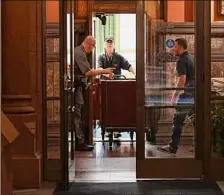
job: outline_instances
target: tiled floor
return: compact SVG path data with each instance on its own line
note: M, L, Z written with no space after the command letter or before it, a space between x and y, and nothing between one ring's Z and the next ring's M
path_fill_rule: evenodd
M136 177L136 143L131 144L128 142L115 142L112 149L110 149L108 143L103 144L102 142L96 142L94 151L90 152L75 152L75 160L70 161L70 172L69 170L70 181L94 181L98 180L107 182L108 181L135 181ZM165 157L169 158L188 157L193 157L194 155L188 151L189 146L181 146L177 154L175 155L165 154L158 151L156 147L146 143L145 147L146 151L145 153L147 158L158 158Z
M94 151L90 152L75 152L75 160L70 160L70 174L69 172L70 181L81 182L117 182L121 181L132 182L136 181L136 146L135 141L132 146L129 142L120 142L118 141L114 143L112 150L109 148L108 143L96 142ZM167 157L171 158L186 157L192 157L192 159L195 154L188 152L189 146L181 146L177 154L175 155L164 154L158 151L155 146L146 143L145 147L146 149L145 153L147 158L156 158ZM15 195L51 195L55 185L51 184L50 186L49 184L44 186L38 190L34 190L16 191ZM53 147L53 151L50 155L55 158L54 154L57 153L57 149ZM218 182L218 183L224 192L224 182Z

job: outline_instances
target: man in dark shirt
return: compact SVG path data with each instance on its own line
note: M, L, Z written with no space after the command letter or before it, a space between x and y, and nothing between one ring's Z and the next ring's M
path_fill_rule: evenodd
M96 43L95 38L91 36L87 36L81 45L76 47L74 50L74 57L75 61L74 66L75 86L76 84L75 91L75 129L76 135L75 150L78 151L90 151L94 149L94 147L89 145L84 144L84 133L81 127L81 110L83 106L84 102L83 97L83 88L82 83L88 82L87 81L88 76L89 77L93 77L99 75L105 74L112 75L114 68L108 68L101 70L97 70L91 69L86 55L87 53L91 53L94 48Z
M135 72L133 67L132 66L122 55L115 52L114 38L110 36L105 39L105 53L101 54L98 59L98 69L104 69L110 67L114 67L116 68L113 72L114 75L121 75L121 69L127 70L135 75ZM114 132L114 137L117 138L121 137L121 134L117 132ZM112 78L108 75L102 75L101 79L102 78L107 78L108 76L111 80ZM110 134L106 134L107 138L109 135Z
M101 54L98 59L98 69L104 69L110 67L116 67L116 69L112 72L116 75L121 75L121 69L127 70L135 74L134 68L132 66L122 55L115 52L114 40L113 37L107 37L105 40L105 53ZM109 75L103 75L107 77Z
M172 100L173 103L177 102L176 112L174 113L173 122L172 134L172 138L168 146L158 147L159 150L165 152L172 153L176 153L177 151L180 138L184 122L187 115L192 115L194 111L193 105L194 103L194 85L195 81L194 66L194 58L187 50L187 42L184 38L179 38L175 40L174 54L178 56L179 56L179 60L177 61L176 68L178 79L176 88L184 88L184 89L183 93L179 93L178 89L173 93ZM189 106L185 107L187 103Z

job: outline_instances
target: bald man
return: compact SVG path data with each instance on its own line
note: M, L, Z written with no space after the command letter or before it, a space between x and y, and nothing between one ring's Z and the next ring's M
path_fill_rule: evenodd
M76 47L74 50L74 57L75 61L74 65L75 85L76 85L75 89L75 131L76 135L75 150L78 151L91 151L95 148L93 146L87 145L84 141L84 132L82 128L81 127L81 110L83 106L84 103L82 89L83 91L83 83L87 83L87 79L98 75L107 74L112 75L115 68L108 68L99 70L91 69L86 54L91 53L92 51L95 47L96 42L95 38L91 36L87 36L81 45Z

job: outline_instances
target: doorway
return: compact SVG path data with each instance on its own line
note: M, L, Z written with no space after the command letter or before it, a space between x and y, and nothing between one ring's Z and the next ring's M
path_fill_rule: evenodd
M137 103L135 113L137 112L137 126L136 144L135 137L133 146L139 149L129 150L130 144L126 145L125 140L126 136L122 136L124 148L121 147L114 142L112 147L108 146L108 142L109 138L105 138L105 142L104 146L100 132L99 114L97 119L92 113L89 122L93 135L90 139L96 143L95 150L100 152L90 153L86 153L83 157L83 153L76 153L74 160L69 161L68 158L71 151L68 144L72 144L72 139L69 139L70 135L69 129L72 125L72 120L67 121L72 112L68 115L68 107L72 109L72 104L68 103L68 88L66 88L67 80L64 80L64 74L68 68L67 64L61 58L60 66L61 90L60 97L48 99L51 101L61 101L61 117L61 121L57 120L61 125L59 138L61 142L60 147L59 159L53 159L49 160L53 168L57 170L63 182L74 181L89 181L102 180L111 182L112 178L121 179L119 171L124 171L124 169L117 171L120 157L119 150L123 150L124 154L121 167L132 164L124 159L131 153L132 163L133 167L126 167L128 171L134 171L134 174L130 174L126 179L153 178L192 178L201 179L209 162L205 161L202 157L208 155L209 148L204 149L206 136L209 138L208 127L204 126L203 121L205 113L209 116L208 111L204 107L206 100L201 101L201 97L210 92L205 92L204 88L209 82L198 79L195 90L198 92L195 102L197 108L195 114L197 122L195 132L191 124L184 137L188 139L188 146L180 148L178 156L162 155L156 153L153 145L148 146L148 141L145 132L147 125L147 121L144 121L146 112L144 108L163 110L160 114L159 124L163 127L167 125L170 133L170 121L161 120L161 116L165 119L170 119L174 105L170 105L165 101L158 101L157 97L153 98L147 96L157 90L162 100L168 100L169 94L165 91L179 90L172 84L176 77L170 77L167 71L173 72L174 62L170 59L169 51L175 38L183 36L188 39L190 52L194 52L194 47L199 48L200 42L207 42L200 38L198 33L195 44L191 44L194 30L199 31L201 26L199 20L194 29L194 24L189 31L189 25L187 26L188 30L186 35L180 30L184 29L183 24L172 24L169 29L169 25L165 22L155 23L150 23L145 14L148 10L144 10L143 1L138 1L136 11L136 61L137 77L136 84L137 88L136 93ZM66 33L62 33L68 28L62 25L75 25L66 22L60 25L60 38L57 37L57 41L61 40L60 52L56 51L62 56L67 56L63 48L68 48L65 44L72 44L62 40ZM202 78L199 72L205 67L199 62L209 51L205 51L196 54L198 66L196 78ZM167 143L169 136L166 131L159 131L157 135L162 144ZM90 96L92 99L89 105L94 105L99 99L95 94L95 88ZM66 21L64 15L65 11L65 7L61 6L61 21ZM94 62L97 62L97 55L103 51L103 48L96 50L94 57ZM195 142L195 154L187 150ZM100 47L104 40L102 36L96 48ZM94 36L96 33L98 17L95 21ZM155 82L159 82L159 86L155 87L149 78ZM204 139L193 139L194 133ZM115 15L110 13L105 17L111 17ZM75 40L73 31L69 36L73 36L72 40ZM147 46L147 40L150 40L151 46ZM106 176L102 176L100 172L106 172ZM135 165L137 168L137 173L135 177ZM148 25L155 28L149 30ZM102 169L101 165L106 166L106 169ZM147 103L153 100L153 105ZM115 30L107 34L108 35L117 31ZM68 174L68 170L71 170L72 174ZM146 73L154 75L149 77ZM129 136L126 140L130 142ZM54 123L53 127L59 124ZM74 17L71 13L69 17ZM157 65L156 67L147 65ZM201 111L205 112L202 116ZM59 113L59 107L56 112ZM112 150L107 150L108 148L112 148ZM201 14L199 17L204 18ZM146 55L151 53L152 56ZM56 66L59 67L58 61ZM117 113L112 116L116 117ZM198 14L202 13L198 10ZM203 132L203 128L207 129ZM55 173L55 170L50 170ZM175 27L177 31L172 28ZM160 169L166 166L166 168Z
M114 120L108 127L107 122L113 113L110 112L111 107L104 100L108 99L107 96L110 93L118 93L112 89L107 88L106 97L103 92L106 81L105 82L98 78L94 78L92 82L96 84L94 90L93 88L94 93L89 92L89 99L93 99L89 106L89 110L94 109L87 114L89 115L93 114L93 117L87 116L94 119L94 123L90 124L92 126L88 129L94 131L90 134L90 138L96 146L93 152L74 152L74 161L71 166L70 171L70 182L82 182L86 181L97 182L130 181L135 181L136 177L136 158L135 160L136 146L135 142L136 138L134 131L132 139L130 135L132 132L129 128L129 124L124 124L128 127L118 125L119 121ZM112 13L103 15L95 13L93 16L93 35L96 39L96 48L93 52L93 61L92 66L98 69L98 60L100 55L105 52L104 47L106 37L112 36L114 40L116 52L123 56L135 69L136 67L136 52L135 41L136 37L135 32L136 27L135 18L135 14L114 14ZM125 120L130 118L121 115L126 112L127 105L126 107L121 101L121 106L114 104L117 99L127 96L125 92L129 90L129 93L135 94L135 88L130 88L129 84L125 90L117 95L115 99L113 95L109 104L114 106L113 110ZM126 70L122 70L122 75L132 83L135 80L133 75ZM121 84L124 82L120 80L113 84L125 87ZM113 141L110 140L110 135L109 131L113 131ZM120 137L114 134L120 132ZM103 131L104 129L106 133L102 137ZM102 18L106 17L104 21L102 23ZM132 39L132 43L128 41ZM134 105L129 105L134 108Z

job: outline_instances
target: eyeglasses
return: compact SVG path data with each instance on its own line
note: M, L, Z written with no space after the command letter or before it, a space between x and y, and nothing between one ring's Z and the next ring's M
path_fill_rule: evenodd
M113 41L112 40L108 40L105 42L109 43L113 43Z

